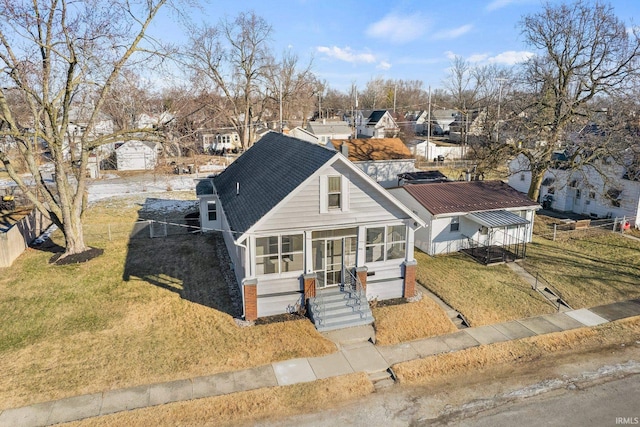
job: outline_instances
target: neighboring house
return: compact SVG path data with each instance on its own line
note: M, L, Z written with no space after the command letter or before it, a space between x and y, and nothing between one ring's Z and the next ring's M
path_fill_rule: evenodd
M320 144L325 145L329 144L334 139L349 139L352 135L352 130L348 123L343 121L328 121L323 119L322 121L309 121L307 125L306 130L318 138Z
M299 126L298 126L293 129L289 131L288 135L292 137L307 141L307 142L316 143L316 144L320 143L320 138L309 131Z
M116 148L117 169L122 171L131 170L151 170L156 167L158 160L158 144L152 142L135 140L131 140L123 143Z
M428 161L440 159L453 160L459 160L464 158L465 150L461 144L455 144L438 141L428 140L422 141L414 141L413 143L409 144L414 155L423 157Z
M397 137L400 131L397 123L392 116L387 110L361 110L355 114L357 137L383 138L390 137Z
M431 129L432 135L448 135L450 132L450 128L451 124L455 122L456 116L458 115L458 111L453 109L433 109L431 113L431 122L432 120Z
M143 113L139 115L136 119L135 123L135 127L139 129L158 129L169 124L175 120L175 116L170 113L166 111L158 114L149 114Z
M415 159L404 143L398 138L367 138L365 139L353 139L333 140L333 147L347 157L358 167L382 186L386 188L396 186L398 181L398 175L407 172L413 172L415 169Z
M571 212L588 216L592 218L624 218L629 221L631 226L640 227L640 177L638 160L631 160L626 168L607 159L597 159L593 164L585 165L576 170L559 168L550 169L545 173L539 193L540 201L547 203L549 208L560 211ZM531 174L528 160L523 155L519 155L509 163L510 174L508 182L510 186L523 193L528 193L531 181ZM563 153L553 153L561 163Z
M414 129L416 135L427 135L430 131L432 135L439 136L444 135L448 135L450 131L450 125L455 122L458 113L457 110L451 109L432 109L430 117L429 116L429 112L426 110L411 112L405 115L405 119L416 123ZM432 124L429 127L429 117Z
M240 150L241 145L240 138L237 132L233 131L226 131L222 132L216 131L201 131L200 134L204 153L211 154L222 154Z
M415 294L414 230L425 223L337 151L326 147L271 132L265 136L216 177L198 181L196 193L200 201L201 230L221 230L242 295L243 316L248 319L296 311L308 301L310 314L319 329L329 329L353 325L347 316L331 316L323 302L337 296L341 310L345 310L359 322L362 314L367 324L373 321L366 300L410 297ZM360 309L347 306L351 302Z
M535 211L539 209L539 205L501 181L451 181L417 184L409 184L388 190L400 201L419 215L427 224L426 228L420 229L416 232L415 243L418 248L431 255L447 254L463 250L486 264L522 258L525 254L526 244L531 241Z

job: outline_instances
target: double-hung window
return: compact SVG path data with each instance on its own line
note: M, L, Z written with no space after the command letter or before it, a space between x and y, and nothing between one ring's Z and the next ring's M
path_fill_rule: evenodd
M403 224L398 226L387 226L366 228L366 262L375 262L401 258L405 258L406 248L406 228Z
M341 176L329 176L328 179L327 193L328 207L330 209L341 209L342 205L342 189Z
M274 236L256 238L256 275L283 273L303 270L303 234L288 235Z
M214 201L208 201L207 204L207 210L208 220L211 221L216 221L217 219L216 202Z

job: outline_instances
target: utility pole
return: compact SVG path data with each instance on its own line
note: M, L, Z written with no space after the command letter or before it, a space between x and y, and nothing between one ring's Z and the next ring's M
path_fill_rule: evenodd
M283 121L282 96L282 83L280 80L279 85L279 105L280 125L280 133L283 133Z
M396 112L396 97L397 87L397 83L395 83L394 86L394 90L393 105L393 109L394 115Z
M499 142L499 132L500 122L501 104L501 100L503 83L507 81L507 79L503 78L497 78L499 79L495 79L499 82L499 89L498 106L497 110L496 131L496 142Z
M425 148L425 161L427 161L429 157L427 155L427 151L430 143L431 123L431 88L429 85L428 90L428 109L427 130L427 145Z

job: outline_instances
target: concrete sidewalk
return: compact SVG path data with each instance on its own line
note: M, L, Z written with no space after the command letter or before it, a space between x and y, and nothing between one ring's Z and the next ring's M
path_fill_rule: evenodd
M371 375L385 371L394 364L441 353L456 351L472 347L601 324L620 319L640 315L640 298L596 307L534 317L492 325L464 329L458 332L389 346L376 346L368 341L351 342L339 346L338 352L320 357L293 359L244 370L149 385L145 385L35 404L19 408L7 409L0 413L0 426L14 426L35 427L73 421L129 410L200 398L209 397L267 387L283 386L364 371Z

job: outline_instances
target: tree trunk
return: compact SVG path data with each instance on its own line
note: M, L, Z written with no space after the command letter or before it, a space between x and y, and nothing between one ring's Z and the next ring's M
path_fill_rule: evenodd
M63 210L63 219L61 229L65 239L65 251L61 258L61 259L70 255L78 254L86 251L89 249L86 245L84 241L83 227L80 214L78 213L74 214L74 210L69 210L69 214L66 214L67 210Z
M539 172L532 169L531 181L530 186L528 192L528 197L534 201L538 201L539 196L540 192L540 188L545 174L544 172Z

